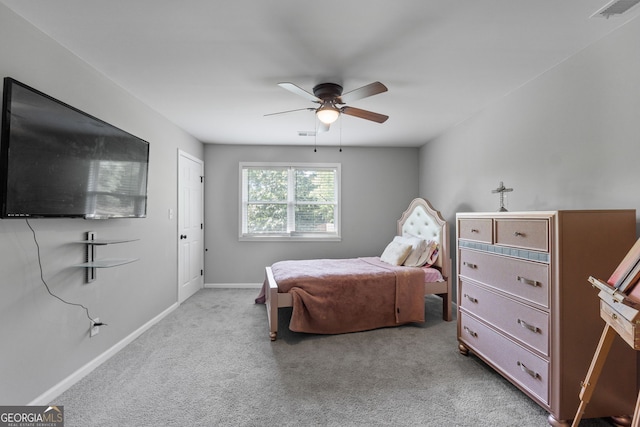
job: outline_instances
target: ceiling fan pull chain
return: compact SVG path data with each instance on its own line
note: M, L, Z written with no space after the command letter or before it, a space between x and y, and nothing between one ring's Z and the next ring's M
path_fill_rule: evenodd
M340 124L339 122L340 130L339 128L340 133L339 138L340 136L340 145L339 152L342 152L342 126L343 118L344 117L340 116Z

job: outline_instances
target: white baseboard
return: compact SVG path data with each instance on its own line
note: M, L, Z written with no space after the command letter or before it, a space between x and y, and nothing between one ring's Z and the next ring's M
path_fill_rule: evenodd
M231 288L236 289L253 288L260 289L263 284L261 283L205 283L203 288L220 288L218 289Z
M60 395L113 356L134 340L177 308L180 305L176 302L158 315L146 323L119 342L97 357L45 392L27 404L36 406L47 405L53 401Z

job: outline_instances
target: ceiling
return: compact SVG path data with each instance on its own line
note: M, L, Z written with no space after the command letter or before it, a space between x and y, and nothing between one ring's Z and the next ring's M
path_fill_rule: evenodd
M607 4L608 0L407 0L398 3L386 0L326 0L315 2L300 0L182 0L0 0L1 2L159 113L204 143L294 145L320 143L359 146L419 147L600 39L639 14L640 5L615 18L589 17ZM348 105L391 116L382 124L344 115L328 132L312 136L299 136L298 131L313 131L316 125L314 113L306 110L264 117L268 113L318 106L276 85L280 82L291 82L310 92L315 84L326 82L340 83L346 92L376 81L386 84L388 92L355 101Z

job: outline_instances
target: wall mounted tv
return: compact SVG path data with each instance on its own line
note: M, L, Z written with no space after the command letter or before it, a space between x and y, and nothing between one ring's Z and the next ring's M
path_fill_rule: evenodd
M0 194L2 206L0 214L1 218L40 217L80 217L90 219L123 218L138 218L146 216L149 143L13 79L6 76L4 83L2 114L2 130L0 144Z

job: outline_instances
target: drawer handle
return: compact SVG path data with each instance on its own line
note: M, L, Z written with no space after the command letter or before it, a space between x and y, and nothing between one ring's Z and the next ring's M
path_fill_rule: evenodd
M464 326L464 330L470 335L477 338L477 333L473 331L466 326Z
M464 294L464 297L467 298L470 302L474 303L478 303L478 300L475 298L467 294Z
M521 237L525 237L525 234L521 232L515 231L514 234L514 236L518 237L523 236Z
M518 361L517 364L521 369L521 370L529 375L533 378L537 379L541 379L541 376L537 373L534 371L530 369L525 365L522 362Z
M479 233L479 230L477 229L473 229L473 227L470 231L472 232L470 233Z
M541 282L525 278L526 277L517 276L517 280L520 282L531 286L538 287L542 286Z
M520 319L518 319L517 322L519 324L524 328L528 329L533 332L536 333L541 333L541 329L526 322Z
M463 265L468 267L472 269L477 269L477 265L472 263L467 262L463 262Z

